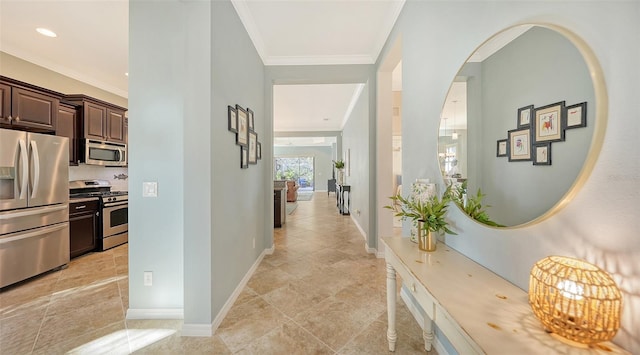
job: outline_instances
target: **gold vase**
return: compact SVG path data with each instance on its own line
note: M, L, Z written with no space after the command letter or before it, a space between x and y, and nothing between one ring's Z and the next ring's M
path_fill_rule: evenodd
M431 232L425 224L423 220L418 220L417 227L417 232L418 246L420 250L424 251L431 252L436 250L436 238L435 233Z

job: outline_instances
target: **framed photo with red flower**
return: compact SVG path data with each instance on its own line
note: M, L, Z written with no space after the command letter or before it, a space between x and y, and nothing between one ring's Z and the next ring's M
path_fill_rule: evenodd
M565 141L565 124L566 120L565 113L565 101L555 103L538 108L536 108L534 117L533 126L534 131L533 140L535 143L542 142L548 142Z

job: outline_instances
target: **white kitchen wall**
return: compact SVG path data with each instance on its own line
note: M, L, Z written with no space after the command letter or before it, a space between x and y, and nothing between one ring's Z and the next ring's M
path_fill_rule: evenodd
M79 166L69 166L69 181L78 180L83 180L96 179L108 181L112 187L112 191L128 191L128 168L112 167L106 167L91 165L80 164ZM122 175L126 175L127 179L116 179L115 176L120 176Z

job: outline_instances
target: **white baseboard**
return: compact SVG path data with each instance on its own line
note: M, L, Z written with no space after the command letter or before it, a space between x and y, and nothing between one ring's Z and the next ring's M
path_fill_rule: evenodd
M264 250L264 254L267 255L272 255L274 253L275 249L275 245L272 245L272 247Z
M405 287L401 287L401 297L408 309L422 329L422 324L424 324L424 316L422 315L422 311L418 309L419 306L412 301L413 297L408 294ZM445 348L437 337L434 336L434 341L432 345L436 350L438 354L443 355L451 355Z
M184 319L184 312L182 308L170 309L134 309L128 308L126 315L126 319Z
M376 254L377 250L374 248L369 248L367 240L367 236L365 232L358 222L354 217L353 214L349 214L352 221L355 225L359 231L365 242L364 247L365 247L365 251L370 254Z
M366 243L367 237L367 236L365 232L358 222L354 217L353 214L350 214L351 219L354 223L362 236Z
M222 308L213 321L212 326L211 324L212 333L214 333L228 313L231 308L252 276L264 257L268 252L273 253L275 247L271 247L273 248L263 250L263 251L245 275L234 291L224 304Z
M181 336L202 337L211 337L213 334L213 329L212 324L183 324L181 332Z

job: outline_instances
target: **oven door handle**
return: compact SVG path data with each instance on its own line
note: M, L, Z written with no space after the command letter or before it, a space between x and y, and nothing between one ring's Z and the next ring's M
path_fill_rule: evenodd
M110 204L105 203L104 206L105 210L106 209L114 207L124 206L128 205L128 201L123 201L125 202L108 203Z

